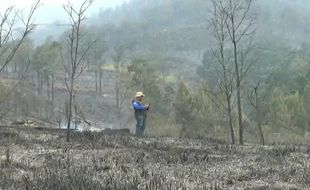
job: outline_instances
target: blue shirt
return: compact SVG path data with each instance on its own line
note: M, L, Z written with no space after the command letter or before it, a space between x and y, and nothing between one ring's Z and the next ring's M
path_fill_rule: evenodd
M134 110L140 110L141 111L146 109L144 105L140 102L136 100L133 100L132 102L132 106Z

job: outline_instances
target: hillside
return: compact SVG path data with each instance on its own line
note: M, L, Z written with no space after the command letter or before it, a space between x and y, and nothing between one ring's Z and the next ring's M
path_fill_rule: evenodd
M150 190L161 189L245 189L249 190L270 189L310 189L310 164L309 159L310 147L293 145L257 146L250 145L242 146L234 146L222 144L211 140L197 140L149 137L139 138L120 132L107 131L98 133L83 132L85 133L72 132L70 144L65 142L65 132L57 129L31 128L16 126L0 126L0 189L94 189L116 189L146 189Z

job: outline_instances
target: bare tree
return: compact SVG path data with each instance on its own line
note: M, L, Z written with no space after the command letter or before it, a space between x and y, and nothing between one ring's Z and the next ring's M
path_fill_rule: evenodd
M263 145L265 145L265 141L262 126L262 114L263 116L262 109L262 98L260 94L259 95L260 83L259 83L254 87L253 87L248 97L249 101L251 105L254 109L255 113L254 120L256 121L260 135L260 143Z
M214 39L216 43L216 48L213 48L212 51L213 55L218 66L219 78L219 82L218 87L221 93L224 94L226 103L223 106L228 118L228 124L230 131L231 140L232 144L235 144L235 140L233 123L232 118L232 103L233 83L234 73L233 69L230 65L228 56L225 53L225 48L227 41L228 36L228 32L226 27L226 23L228 18L225 9L226 9L224 0L212 0L213 10L212 14L209 20L210 27L214 35ZM218 96L213 96L216 97ZM218 100L221 101L223 100Z
M113 56L114 64L114 68L116 72L115 80L115 84L114 88L115 88L116 105L117 113L116 113L119 124L121 127L121 113L122 109L121 102L121 79L122 65L122 61L124 54L124 50L122 46L119 46L115 48L115 55Z
M66 43L68 47L69 54L69 58L68 62L64 61L65 73L65 82L69 98L68 103L67 112L68 110L67 117L67 136L66 140L69 141L69 135L71 122L72 118L72 114L73 100L76 94L74 88L75 84L75 80L86 70L87 65L85 61L85 57L87 53L90 49L94 43L94 41L90 42L84 47L81 46L81 40L82 36L81 29L83 21L86 19L85 14L86 10L89 8L93 1L94 0L85 0L81 5L79 9L75 9L71 3L69 2L65 5L63 7L69 17L71 29L67 39Z
M103 71L102 67L105 62L104 58L104 54L106 50L105 47L105 43L103 38L98 38L98 36L96 33L97 29L94 29L88 38L91 39L92 39L97 42L96 43L92 49L92 51L88 53L87 58L89 61L88 67L90 67L90 65L92 65L92 69L94 70L95 77L95 81L96 93L99 93L97 94L102 95L102 83Z
M250 67L248 67L245 63L246 58L249 52L250 48L244 47L244 41L249 36L254 33L255 29L253 26L253 19L250 18L250 10L253 0L225 0L225 13L227 17L225 21L226 28L228 32L231 43L233 47L233 52L235 72L235 79L237 95L238 120L239 128L239 143L243 146L243 122L242 103L241 98L242 83L246 74Z
M114 86L116 101L115 100L116 110L116 114L118 122L119 127L122 128L122 114L124 107L124 102L129 99L128 98L129 90L127 84L128 75L127 71L124 67L124 62L125 50L129 48L122 45L117 45L115 48L115 52L112 58L113 58L114 63L115 75L115 81Z
M99 60L101 61L97 62L96 67L97 65L97 68L95 72L96 84L96 92L99 92L100 97L102 94L102 83L103 71L102 67L105 61L106 60ZM98 77L98 73L99 71L99 75Z
M8 65L12 62L14 57L23 44L26 40L29 35L35 28L34 19L33 17L40 4L40 0L37 0L30 8L28 13L17 9L16 7L12 6L5 9L3 13L0 13L0 57L1 61L0 68L0 73L5 71L5 74L8 74ZM28 60L25 61L21 71L20 71L18 80L13 83L6 89L1 89L2 92L4 92L4 96L1 97L0 102L1 106L4 102L8 105L6 110L4 114L1 113L0 118L1 119L7 115L11 109L9 105L10 104L9 99L15 90L19 88L19 85L21 85L25 78L24 74L27 73L30 63L31 62L29 57L23 57Z
M24 16L24 12L17 10L13 5L5 10L4 13L0 14L0 57L3 61L0 67L0 72L4 71L13 58L17 51L25 40L28 35L34 30L35 26L33 16L35 12L38 8L40 4L40 0L37 0L31 7L28 15Z

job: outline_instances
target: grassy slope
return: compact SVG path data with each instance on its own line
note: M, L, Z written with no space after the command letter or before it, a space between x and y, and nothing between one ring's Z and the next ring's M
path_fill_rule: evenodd
M174 139L168 138L139 138L129 135L101 133L72 133L70 143L65 143L65 132L55 129L41 129L18 127L7 127L1 126L0 131L0 189L116 189L162 189L281 189L310 189L310 161L309 157L310 147L300 146L237 146L225 145L205 140Z

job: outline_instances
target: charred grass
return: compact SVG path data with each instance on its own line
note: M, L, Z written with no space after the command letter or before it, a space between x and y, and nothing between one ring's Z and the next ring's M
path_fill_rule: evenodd
M89 132L72 132L70 136L71 141L67 144L65 131L53 129L14 127L2 126L0 130L0 189L31 189L76 190L80 189L129 190L143 189L147 190L202 189L210 190L223 189L245 189L249 190L270 189L310 189L310 161L309 157L310 147L304 145L248 146L234 146L208 140L179 139L150 137L140 138L124 134L115 134L111 132L99 132L95 133Z

